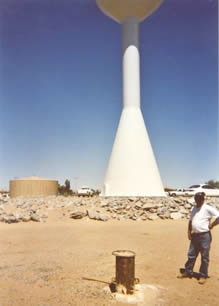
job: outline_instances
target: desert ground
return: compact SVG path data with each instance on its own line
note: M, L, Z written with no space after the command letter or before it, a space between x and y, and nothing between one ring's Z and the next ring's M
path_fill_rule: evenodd
M115 257L111 254L115 250L131 250L136 252L135 263L135 277L140 278L140 284L154 285L157 290L152 297L146 295L143 303L135 302L139 305L195 305L215 306L219 303L219 226L212 230L213 238L210 257L209 278L206 284L200 285L196 279L177 279L179 268L184 266L189 243L187 236L187 220L157 220L153 221L111 220L104 222L87 219L60 219L54 210L47 223L33 222L8 224L0 223L0 306L27 306L86 305L124 305L128 303L116 300L108 290L108 285L103 282L83 280L83 277L109 282L115 277ZM200 259L198 258L195 271L199 269Z

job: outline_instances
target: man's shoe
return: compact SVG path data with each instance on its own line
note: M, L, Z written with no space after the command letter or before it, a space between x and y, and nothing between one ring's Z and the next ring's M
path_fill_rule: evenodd
M187 272L185 272L181 273L181 274L176 277L178 278L192 278L192 274Z
M199 280L199 284L205 284L207 280L207 278L202 278L202 276Z

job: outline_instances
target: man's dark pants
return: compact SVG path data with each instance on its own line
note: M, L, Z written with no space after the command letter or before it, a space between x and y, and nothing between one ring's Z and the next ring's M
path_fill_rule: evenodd
M204 233L192 234L192 236L188 253L188 259L185 265L185 269L188 274L192 274L196 259L200 251L201 257L201 264L199 272L200 276L200 277L207 278L208 276L209 255L211 240L211 235L210 231Z

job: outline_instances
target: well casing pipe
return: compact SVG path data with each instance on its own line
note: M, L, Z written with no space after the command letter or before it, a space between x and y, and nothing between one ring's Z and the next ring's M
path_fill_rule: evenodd
M118 251L114 251L112 254L116 256L116 276L115 278L116 286L121 285L125 287L125 290L127 294L133 294L135 285L135 253L131 251L127 251L122 250Z

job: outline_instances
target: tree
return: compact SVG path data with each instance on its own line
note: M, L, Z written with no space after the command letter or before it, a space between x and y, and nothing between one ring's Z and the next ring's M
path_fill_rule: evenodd
M66 195L64 196L72 195L72 191L70 186L70 182L67 178L65 181L65 184L63 185L58 184L58 191L60 195Z
M69 193L71 191L70 186L70 182L67 178L65 181L65 191Z
M208 184L213 187L215 188L219 188L219 181L215 181L211 179L212 180L210 180L205 184Z
M100 190L96 189L97 190L93 190L93 195L98 195L102 192Z

